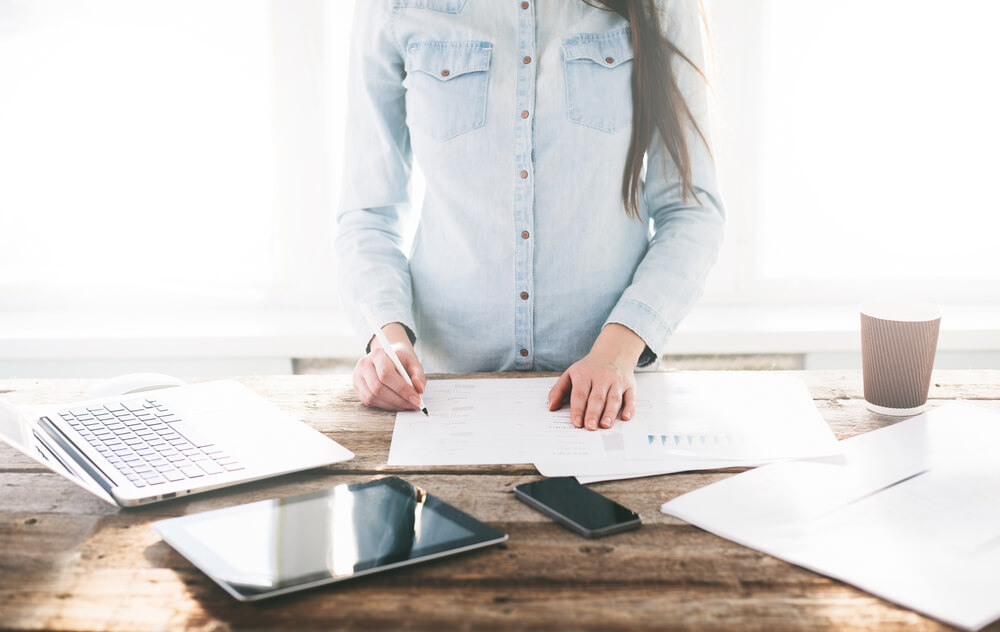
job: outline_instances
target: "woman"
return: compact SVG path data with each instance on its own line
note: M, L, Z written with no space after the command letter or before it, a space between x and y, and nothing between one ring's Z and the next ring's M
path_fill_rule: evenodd
M724 213L706 132L707 89L697 65L702 61L698 0L609 0L600 6L579 0L362 0L357 3L350 70L346 167L336 243L343 303L370 350L354 369L354 386L363 404L393 410L417 408L427 372L565 370L548 396L552 411L569 399L573 425L594 430L634 416L635 368L654 363L674 329L696 300L721 245ZM414 157L426 176L426 195L410 257L402 251L402 213L408 206L411 162ZM414 382L411 389L395 371L358 309L367 302Z

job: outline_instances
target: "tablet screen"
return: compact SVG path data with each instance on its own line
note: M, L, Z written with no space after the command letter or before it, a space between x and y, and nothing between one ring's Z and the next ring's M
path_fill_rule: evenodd
M154 525L160 536L239 600L254 600L505 541L506 536L400 478L391 477L370 482L339 486L318 492L247 504L158 522Z

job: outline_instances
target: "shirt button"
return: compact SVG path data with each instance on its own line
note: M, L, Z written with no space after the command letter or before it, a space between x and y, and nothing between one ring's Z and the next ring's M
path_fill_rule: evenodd
M529 3L527 2L522 2L520 6L521 6L522 9L526 9L529 7Z
M529 352L525 349L521 349L520 351L520 355L523 357L527 357L529 354Z
M521 116L523 119L527 119L529 116L529 112L528 110L524 110L521 112Z
M529 56L525 56L523 59L523 63L525 64L529 64L531 61L531 57Z
M529 296L530 295L526 292L521 292L520 294L520 298L523 300L527 300Z
M612 64L614 61L615 60L611 57L606 57L605 61L607 62L605 63Z
M526 170L522 170L520 173L520 177L525 180L528 176L528 172Z
M445 77L449 76L450 75L450 71L446 69L444 70L442 70L440 74Z
M528 239L530 235L528 231L522 231L521 233L521 237L524 239Z

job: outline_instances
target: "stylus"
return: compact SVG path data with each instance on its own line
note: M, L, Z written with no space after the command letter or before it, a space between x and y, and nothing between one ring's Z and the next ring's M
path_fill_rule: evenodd
M377 337L381 346L393 363L399 374L403 377L407 384L413 387L412 381L382 330L378 325L374 316L367 304L361 304L360 308L369 325L374 331L375 336ZM422 396L418 393L421 409L425 416L429 416L427 408L423 400Z

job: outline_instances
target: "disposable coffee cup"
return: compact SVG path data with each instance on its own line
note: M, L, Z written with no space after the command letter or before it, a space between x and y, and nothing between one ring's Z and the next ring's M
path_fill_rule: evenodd
M936 350L942 311L940 307L931 303L896 300L877 300L861 303L860 308L864 393L867 408L878 413L897 416L906 416L918 414L926 403Z

